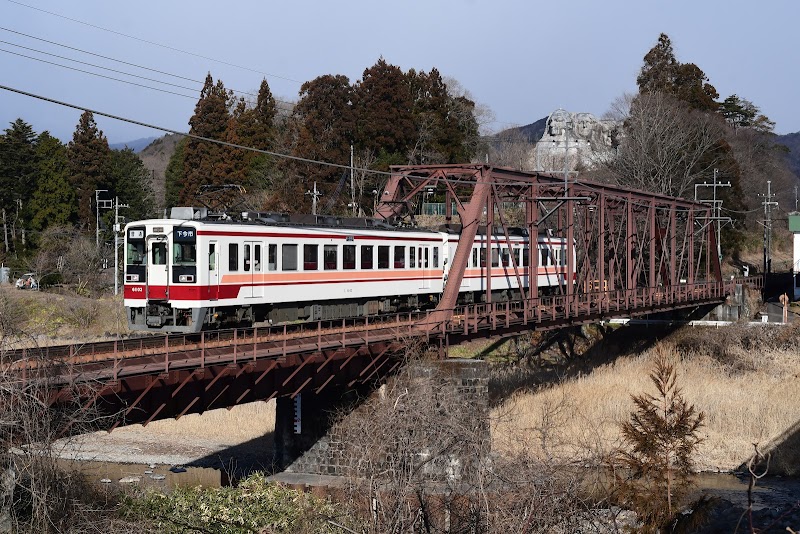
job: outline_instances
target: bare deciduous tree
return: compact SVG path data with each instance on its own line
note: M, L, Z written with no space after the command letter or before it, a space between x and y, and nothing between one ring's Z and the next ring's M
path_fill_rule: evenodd
M602 154L599 159L614 175L619 184L637 189L678 197L692 193L692 186L696 181L711 177L714 168L719 165L721 154L718 149L724 138L724 129L721 119L714 114L690 110L687 106L671 96L658 92L638 95L631 103L629 113L624 118L624 135L618 148L611 154ZM615 111L624 112L626 102L622 101Z
M490 451L490 421L485 403L469 402L452 393L455 387L446 372L435 372L436 365L412 362L402 374L388 383L353 413L334 427L331 440L344 445L344 458L350 458L353 477L348 495L352 505L370 518L369 532L478 532L482 533L541 532L573 532L581 521L589 519L593 515L579 498L579 478L574 470L560 470L561 466L535 457L524 443L510 451L494 453Z

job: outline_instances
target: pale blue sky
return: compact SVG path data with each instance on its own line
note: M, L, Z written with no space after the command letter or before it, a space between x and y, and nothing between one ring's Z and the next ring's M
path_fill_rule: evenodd
M108 29L264 72L276 97L295 101L301 83L323 74L344 74L354 81L381 56L404 70L438 68L443 75L457 79L476 101L489 107L495 114L494 130L530 123L561 107L577 112L604 113L616 97L636 90L635 79L644 56L663 31L671 37L679 61L697 63L723 98L733 93L752 101L777 124L777 133L800 132L800 107L797 103L800 50L796 43L800 4L797 0L755 1L631 1L413 0L389 2L379 0L223 2L204 0L118 2L114 1L0 0L0 27L200 81L209 71L229 88L254 92L262 74L148 44L25 7L21 3ZM193 96L186 98L104 79L0 52L0 84L148 123L185 131L201 85L111 62L1 30L0 40L195 88L190 90L158 86ZM63 140L70 139L81 112L0 90L0 129L20 116L38 131L47 130ZM112 143L162 134L156 131L100 117L96 120ZM88 70L96 70L0 42L0 48Z

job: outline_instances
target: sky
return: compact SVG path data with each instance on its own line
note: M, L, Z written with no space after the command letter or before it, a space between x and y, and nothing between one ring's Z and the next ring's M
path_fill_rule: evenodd
M533 123L558 108L602 116L617 97L636 91L636 79L644 56L663 32L670 36L679 62L698 64L724 99L733 93L751 101L776 123L776 134L800 132L800 107L797 103L800 50L794 43L800 15L798 0L690 0L653 1L591 0L552 1L516 0L338 0L227 1L191 0L121 2L104 0L0 0L0 85L86 108L178 131L186 131L203 81L208 72L230 89L254 94L264 77L278 100L295 101L302 83L325 74L343 74L353 82L381 57L406 71L438 69L444 76L457 80L474 101L491 109L495 120L484 127L492 131ZM37 133L45 130L66 142L71 139L81 111L0 89L0 130L19 117L31 124ZM112 144L164 134L160 131L96 115L96 121ZM42 54L41 51L181 86L171 86ZM163 90L159 91L57 66L52 62ZM74 49L108 57L101 58Z

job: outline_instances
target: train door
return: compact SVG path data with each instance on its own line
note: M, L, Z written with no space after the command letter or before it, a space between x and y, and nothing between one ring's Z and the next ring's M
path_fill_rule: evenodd
M264 292L263 279L262 274L263 270L262 243L250 242L245 245L251 245L250 257L251 289L251 297L264 297Z
M219 284L220 280L219 269L219 250L217 241L209 241L208 266L208 279L207 298L210 300L217 300L219 296Z
M147 265L148 271L147 275L146 294L148 300L167 300L169 292L168 241L166 235L156 235L147 237L147 248L148 256Z
M430 246L418 247L418 260L421 267L422 276L421 283L421 289L431 289L431 283L432 270L431 265L431 253Z

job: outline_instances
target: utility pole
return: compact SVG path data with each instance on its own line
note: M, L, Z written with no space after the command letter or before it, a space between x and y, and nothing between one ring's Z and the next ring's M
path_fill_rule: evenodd
M317 201L321 194L317 189L317 183L315 180L313 188L313 191L309 190L305 194L312 197L312 214L315 215L317 214Z
M114 295L117 295L119 286L118 277L119 271L118 256L119 232L121 228L119 221L119 207L126 208L130 207L129 205L125 204L120 205L118 197L115 197L114 204L115 214L113 230L114 232Z
M109 209L113 208L113 200L100 200L99 197L100 193L104 192L108 192L108 190L95 190L96 219L96 248L99 248L99 214L101 208L105 209Z
M772 221L771 216L772 208L778 206L778 202L772 201L771 185L771 181L767 180L767 191L764 202L763 201L765 218L763 226L764 226L764 274L771 272L771 225Z
M350 146L350 179L351 197L351 201L350 206L353 211L353 215L355 216L355 194L354 171L353 167L354 165L354 148L352 143Z
M715 234L717 247L717 253L718 259L721 263L722 258L721 247L721 222L727 223L732 222L731 217L721 217L722 200L717 200L717 188L722 187L731 187L731 182L722 183L717 181L718 173L718 169L713 169L713 180L711 184L704 182L701 184L695 184L695 201L708 204L708 200L698 199L698 187L713 187L712 200L712 216L710 221L716 224Z

